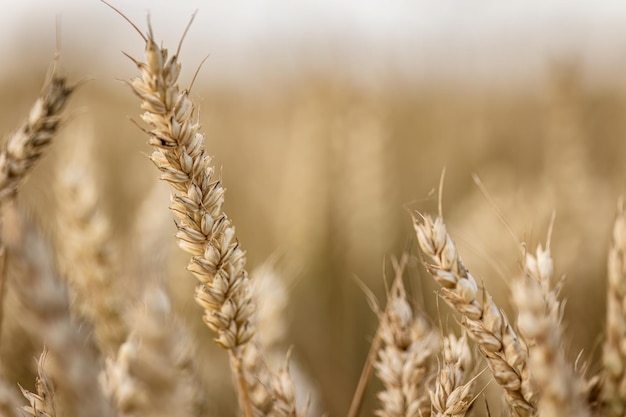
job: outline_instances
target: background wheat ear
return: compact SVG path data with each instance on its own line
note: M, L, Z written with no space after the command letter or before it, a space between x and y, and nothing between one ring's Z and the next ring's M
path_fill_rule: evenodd
M38 360L38 373L36 381L36 393L24 389L20 387L23 395L30 404L22 407L23 410L34 417L54 417L58 416L56 411L55 396L55 388L51 380L49 379L45 370L45 362L47 358L48 352L45 347Z
M434 356L439 346L437 338L423 313L414 309L409 302L403 282L403 265L397 267L396 276L389 294L386 311L382 316L379 326L382 343L375 366L377 375L384 387L377 395L381 407L375 412L378 417L423 416L430 416L431 404L429 389L435 370Z
M624 340L626 340L626 305L624 301L626 297L626 217L623 198L620 198L612 232L612 239L608 257L607 325L606 336L602 360L604 365L603 372L602 399L609 416L623 416L626 412L626 353L624 349Z
M127 336L127 327L123 317L128 297L128 290L124 291L120 288L121 269L118 264L120 256L114 241L109 218L103 211L94 169L93 145L96 139L93 126L87 123L76 127L68 134L72 146L65 152L69 154L67 159L61 159L54 187L56 202L56 253L61 271L72 292L72 309L78 318L85 320L93 327L95 339L101 351L107 355L113 355Z
M435 417L465 417L475 398L474 381L471 375L473 356L468 344L466 332L459 339L452 333L443 338L441 353L442 359L435 383L434 388L430 390L431 402Z
M61 113L74 90L75 86L68 83L65 77L61 75L56 61L48 80L46 82L40 95L31 109L26 121L10 136L0 152L0 201L15 194L20 183L50 144L59 127L61 120Z
M145 291L143 302L137 303L129 314L129 326L131 331L127 339L120 347L116 355L107 359L107 365L101 381L107 395L115 404L121 416L149 415L158 416L183 415L200 416L209 411L201 381L194 372L193 356L194 350L193 343L183 323L174 316L169 298L166 292L157 286L148 286Z
M98 376L101 364L88 327L73 321L70 314L69 298L66 286L59 278L51 248L34 223L24 216L14 203L4 205L2 235L7 248L7 257L23 271L8 282L16 293L22 306L19 319L32 338L42 340L49 352L43 362L46 374L54 389L54 407L59 415L74 417L80 416L91 417L110 417L114 415L113 410L103 396L98 383Z
M24 179L49 145L58 130L61 120L61 114L69 98L75 89L75 85L70 84L62 74L58 63L60 58L58 55L52 65L51 72L39 96L33 105L27 118L9 137L0 151L0 206L16 195L20 184ZM6 280L4 274L6 258L4 245L0 241L0 329L3 321L3 304L5 292Z
M529 343L529 366L534 382L540 391L537 409L539 416L560 416L585 417L593 415L584 400L583 389L584 385L565 356L562 334L562 319L563 309L559 299L560 283L555 285L552 281L553 265L548 240L545 250L540 244L535 255L526 252L524 266L524 276L515 282L512 290L514 303L519 312L518 327Z

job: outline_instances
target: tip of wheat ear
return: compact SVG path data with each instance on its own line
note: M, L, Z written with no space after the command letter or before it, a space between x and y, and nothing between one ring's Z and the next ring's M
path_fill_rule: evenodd
M9 138L0 152L0 202L15 194L21 182L46 149L57 131L61 119L60 114L76 86L69 84L64 76L60 75L57 67L55 66L41 93L32 107L26 120Z

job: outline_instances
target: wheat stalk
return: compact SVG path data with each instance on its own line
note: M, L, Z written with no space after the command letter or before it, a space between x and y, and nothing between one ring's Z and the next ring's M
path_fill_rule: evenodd
M516 417L524 417L532 415L535 411L535 395L527 368L527 348L519 338L509 323L504 313L499 309L486 289L480 290L476 281L463 264L452 238L448 235L442 216L438 216L434 222L428 215L420 219L413 217L414 226L419 244L424 254L430 259L431 263L426 263L427 268L435 280L442 286L440 294L444 300L462 316L462 324L468 330L468 334L476 341L480 350L484 355L496 381L505 389L512 414Z

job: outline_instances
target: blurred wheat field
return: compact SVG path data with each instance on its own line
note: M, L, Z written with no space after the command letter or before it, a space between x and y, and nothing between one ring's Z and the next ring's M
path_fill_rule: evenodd
M488 289L511 318L510 282L521 274L520 243L524 240L531 247L544 240L553 210L556 214L551 246L556 275L567 275L564 287L566 356L573 362L581 351L593 374L599 370L606 310L606 262L618 197L623 193L626 176L623 160L626 149L626 92L622 81L598 83L588 78L575 59L554 63L541 82L526 88L484 88L463 83L419 83L390 76L375 87L353 81L340 71L321 73L303 71L297 79L273 80L254 90L230 84L193 87L190 98L197 103L206 147L227 190L225 207L246 250L249 271L270 264L288 288L283 351L292 346L292 357L317 390L312 412L345 415L378 323L355 277L383 300L392 275L389 260L411 245L407 288L434 324L440 320L452 328L457 323L451 310L434 295L438 287L423 268L407 210L434 213L437 209L437 189L442 169L446 169L443 204L446 222L469 269ZM120 257L119 267L129 299L140 299L137 286L163 278L172 291L174 310L182 316L198 345L197 356L212 415L235 415L236 401L225 353L214 345L193 299L193 282L185 268L187 257L175 246L176 229L167 208L170 203L167 189L159 190L144 134L127 119L138 119L137 103L127 86L110 81L119 75L113 73L110 80L92 80L77 88L57 139L20 190L19 201L52 241L58 234L54 182L80 140L92 142L90 165L94 168L101 211L111 220L113 246ZM30 340L20 327L16 297L9 291L6 301L0 356L8 378L33 391L41 341ZM25 117L40 88L44 68L0 81L0 123L8 134ZM158 253L135 259L141 245L137 238L137 217L149 199L157 231L169 227ZM142 262L156 262L155 276L132 276ZM379 407L373 393L366 398L364 415ZM193 75L191 65L183 65L182 84L187 86ZM491 385L488 400L499 406L498 390ZM485 197L472 178L479 176L490 197ZM64 68L73 75L82 73L80 68ZM120 56L119 65L133 66ZM376 382L369 392L381 389Z

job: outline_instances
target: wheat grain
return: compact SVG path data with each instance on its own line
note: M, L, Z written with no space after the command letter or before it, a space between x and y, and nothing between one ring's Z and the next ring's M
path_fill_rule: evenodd
M422 250L432 263L427 263L426 267L437 282L442 286L440 294L444 300L462 316L462 323L471 337L475 340L486 359L496 381L505 389L509 405L514 416L522 417L532 415L535 409L535 395L527 368L527 348L519 339L503 312L499 309L486 289L479 289L477 282L463 264L452 239L447 232L442 217L438 217L434 222L428 215L420 220L414 216L414 226L419 244Z

